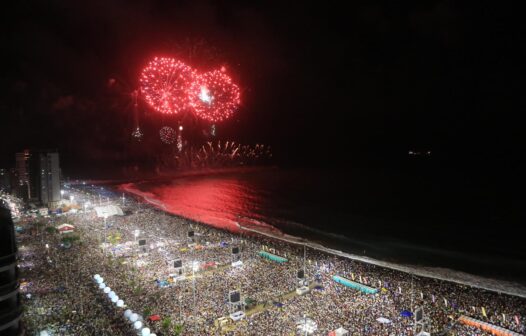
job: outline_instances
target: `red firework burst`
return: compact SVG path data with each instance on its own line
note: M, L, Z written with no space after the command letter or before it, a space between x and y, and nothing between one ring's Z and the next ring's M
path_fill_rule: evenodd
M169 58L155 57L143 70L139 79L142 93L146 101L156 110L162 113L171 114L176 114L187 108L189 103L188 89L195 78L195 74L194 70L185 64L173 58Z
M189 96L190 105L198 116L212 122L219 122L230 117L238 107L240 103L240 92L239 88L228 75L218 70L214 70L197 76L190 87Z

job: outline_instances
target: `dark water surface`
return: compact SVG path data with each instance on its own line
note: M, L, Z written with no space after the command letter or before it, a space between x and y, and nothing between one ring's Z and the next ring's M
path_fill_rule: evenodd
M176 178L168 181L139 183L136 187L166 205L169 211L200 221L228 227L238 220L242 223L255 221L271 225L288 234L307 238L332 248L391 262L456 270L484 276L526 283L526 248L515 216L517 205L498 184L482 179L467 178L461 175L433 173L423 174L410 172L385 174L380 171L339 171L263 169L261 170Z

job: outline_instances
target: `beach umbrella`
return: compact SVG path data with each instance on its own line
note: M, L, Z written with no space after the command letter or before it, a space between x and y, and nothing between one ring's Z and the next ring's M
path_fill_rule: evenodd
M42 330L39 334L39 336L49 336L49 334L45 329L43 332Z
M124 305L124 303L122 299L119 299L116 304L118 307L123 307Z
M127 309L126 311L125 309L124 315L126 319L129 319L133 312L129 309Z
M99 274L98 274L96 274L92 277L96 280L101 277L100 276Z
M109 291L111 292L107 293L109 298L111 299L112 298L117 294L113 291Z
M141 329L143 325L144 324L140 321L135 321L133 325L133 327L137 330Z
M96 279L96 281L98 284L103 283L104 279L101 277L100 277Z
M104 293L108 294L111 290L111 288L107 286L108 287L105 287L103 291L104 291Z
M115 304L118 302L119 298L117 295L113 296L111 299L112 303L116 303Z
M151 332L149 328L143 328L141 331L141 335L144 336L150 336L151 334Z
M103 289L107 286L103 283L101 283L100 285L99 283L99 288L102 289Z

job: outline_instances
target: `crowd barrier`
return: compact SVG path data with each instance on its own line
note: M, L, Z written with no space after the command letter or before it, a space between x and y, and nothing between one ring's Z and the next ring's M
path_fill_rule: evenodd
M266 258L266 259L274 261L279 263L283 263L288 261L288 259L281 257L265 251L259 251L258 255L259 254L262 257Z
M492 334L492 335L503 336L522 336L524 335L509 330L492 324L462 315L458 320L461 323L483 330Z
M359 290L360 291L369 294L376 294L378 291L378 289L367 286L336 275L332 277L334 281L348 287Z

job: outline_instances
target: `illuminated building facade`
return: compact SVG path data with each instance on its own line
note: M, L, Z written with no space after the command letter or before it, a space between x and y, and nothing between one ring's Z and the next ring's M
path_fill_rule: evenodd
M14 226L12 221L10 212L5 204L0 203L0 335L19 335L20 321L22 310L19 294L18 272L16 255L17 251L16 241L14 231Z
M47 206L50 208L54 208L58 206L61 198L60 191L60 161L58 152L55 150L26 150L16 154L17 191L17 195L25 200Z
M32 187L30 183L29 172L29 161L31 156L30 151L26 149L22 152L16 153L16 164L15 168L17 176L17 184L15 189L17 196L25 200L28 200L32 198Z

